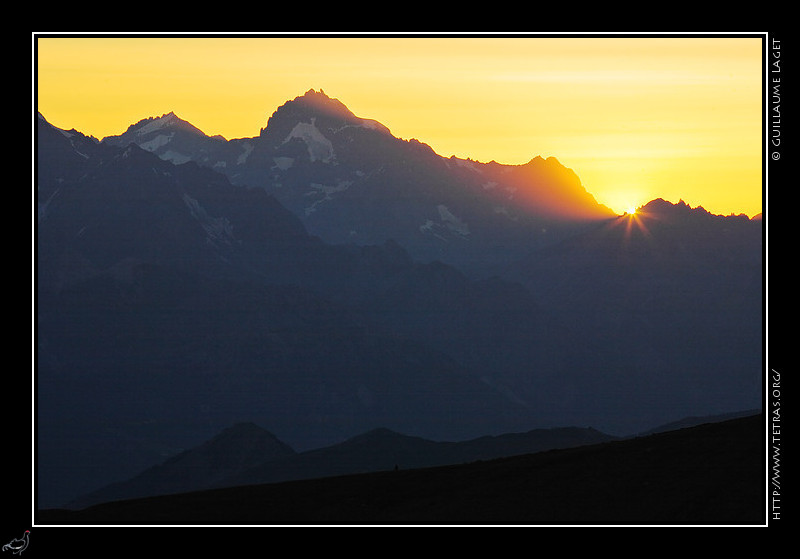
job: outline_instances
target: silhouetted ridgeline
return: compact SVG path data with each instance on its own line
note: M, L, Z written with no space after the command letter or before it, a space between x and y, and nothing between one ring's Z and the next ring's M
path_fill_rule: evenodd
M129 480L111 484L71 501L65 508L78 509L105 502L218 488L299 480L390 470L396 468L408 469L459 464L561 448L568 448L608 441L616 438L589 428L566 428L533 430L525 433L511 433L498 436L486 436L459 442L442 442L404 435L384 428L374 429L338 444L297 454L267 431L252 424L240 424L227 429L209 441L146 470Z
M313 90L277 108L258 137L229 140L208 136L171 113L139 122L119 136L99 140L50 125L41 114L36 127L36 505L51 508L133 476L241 421L260 425L299 453L336 444L380 426L413 437L450 441L565 426L589 426L620 437L677 419L761 407L763 359L763 223L743 216L713 216L701 209L655 199L633 215L617 216L590 196L575 173L550 156L516 166L441 157L419 141L396 138L378 122L354 116L341 102ZM255 455L237 461L199 462L209 477L236 475ZM160 478L142 484L157 489L164 487Z
M456 466L382 472L312 480L249 486L103 504L79 511L49 510L36 512L36 524L215 525L667 525L758 525L766 523L766 468L764 415L759 415L702 425L638 438Z

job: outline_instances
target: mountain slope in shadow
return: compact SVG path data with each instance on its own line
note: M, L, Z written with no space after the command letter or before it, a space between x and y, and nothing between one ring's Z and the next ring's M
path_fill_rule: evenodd
M709 423L715 423L743 417L747 417L761 413L757 408L752 410L745 410L709 416L690 416L655 427L641 432L634 436L640 437L664 432L687 428Z
M182 452L128 480L112 484L74 500L69 504L70 508L81 508L101 502L199 490L211 487L240 472L246 471L263 462L295 455L295 451L266 430L252 423L239 423L226 429L208 441L194 448Z
M757 525L766 523L764 418L762 414L631 439L455 466L383 472L312 480L248 486L103 504L79 511L51 510L37 511L36 524L88 525L92 524L281 525Z
M157 465L126 481L112 484L72 501L67 508L79 509L103 502L216 488L319 478L400 469L411 469L464 463L609 441L616 438L595 430L575 427L551 429L538 429L527 432L482 437L458 442L442 442L401 434L386 428L374 429L338 444L297 454L266 430L252 424L240 424L227 429L209 441Z

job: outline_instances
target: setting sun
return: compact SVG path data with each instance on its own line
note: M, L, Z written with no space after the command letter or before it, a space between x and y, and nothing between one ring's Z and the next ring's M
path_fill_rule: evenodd
M681 199L714 213L754 215L762 211L762 37L668 37L427 36L341 37L249 36L230 37L146 36L65 36L36 38L36 108L54 125L100 138L118 134L141 119L173 112L208 134L234 138L255 137L276 108L311 88L322 89L361 117L379 120L397 137L425 142L439 155L522 165L537 156L554 157L577 174L585 188L601 203L622 214L634 198L638 206L658 197L675 202Z
M782 218L766 220L768 182L791 165L780 146L779 40L771 33L402 33L94 32L33 33L31 377L35 462L23 507L35 500L34 521L46 524L275 525L524 525L742 525L763 522L763 418L776 410L776 375L767 381L768 273L768 229ZM365 479L370 492L333 501ZM619 471L647 473L619 484Z

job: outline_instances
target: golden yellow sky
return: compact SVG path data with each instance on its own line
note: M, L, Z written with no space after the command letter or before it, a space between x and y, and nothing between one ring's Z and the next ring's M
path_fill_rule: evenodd
M256 136L278 106L314 87L341 101L359 117L377 119L400 138L421 140L441 155L520 165L537 156L553 156L576 172L585 188L600 202L619 212L660 197L676 203L679 199L717 214L744 213L751 216L762 211L762 37L641 37L555 38L541 36L495 37L267 37L53 37L35 36L36 107L53 125L99 137L119 134L138 120L172 111L210 135L220 134L229 139Z

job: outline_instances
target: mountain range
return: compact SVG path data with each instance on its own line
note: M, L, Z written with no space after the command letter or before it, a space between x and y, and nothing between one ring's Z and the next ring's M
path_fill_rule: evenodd
M423 468L385 470L275 483L263 483L101 503L79 510L37 510L36 521L42 525L254 526L379 525L399 526L536 525L577 526L763 526L767 515L767 490L764 481L764 414L760 414L698 425L650 435L493 459ZM397 436L382 432L365 434L366 439L390 441ZM240 539L254 532L238 531L235 538L245 549L254 542ZM156 531L147 540L154 546L164 531ZM208 546L208 538L201 538L202 546ZM263 543L262 532L255 535ZM55 540L63 546L63 536Z
M606 434L591 428L567 428L537 429L522 433L508 433L496 436L486 436L463 441L436 441L404 435L384 428L374 429L331 446L298 453L268 431L252 423L240 423L227 428L201 445L181 452L127 480L113 483L76 499L65 506L70 509L83 509L100 503L207 490L211 489L334 477L383 471L414 469L460 464L598 444L625 439ZM632 438L739 418L759 415L759 410L744 410L718 416L690 417L651 429Z
M173 114L142 120L120 135L98 140L74 130L57 129L39 115L36 130L36 311L37 499L42 506L57 505L137 474L237 422L257 423L299 452L324 448L376 428L437 441L452 441L573 425L624 435L683 417L757 408L761 405L762 313L762 229L760 220L710 215L704 210L654 199L633 216L618 216L592 199L573 172L548 156L518 167L441 157L421 142L396 138L381 123L356 117L340 102L313 90L279 107L256 138L228 140L208 136Z
M124 147L133 143L173 163L192 161L225 174L233 184L267 191L301 219L308 232L332 244L380 245L390 240L400 243L418 261L440 259L463 268L507 261L533 246L549 244L587 223L615 216L611 210L601 205L583 188L576 174L553 158L534 157L527 165L507 165L441 157L423 142L395 138L383 124L355 116L344 104L320 91L311 90L278 108L256 138L224 140L218 136L209 137L172 113L138 122L121 135L103 138L103 143Z
M543 429L460 441L436 441L404 435L385 428L374 429L331 446L297 453L266 430L251 423L240 423L226 429L210 440L143 471L129 480L115 483L80 497L68 504L68 508L81 509L98 503L219 488L329 477L398 469L412 469L465 463L610 441L616 438L592 429L580 428Z

